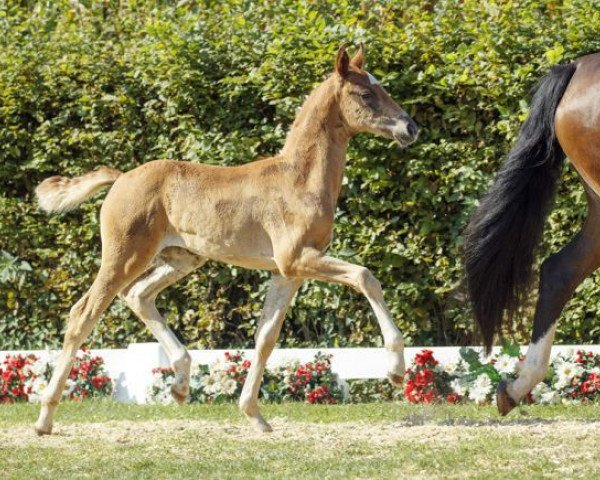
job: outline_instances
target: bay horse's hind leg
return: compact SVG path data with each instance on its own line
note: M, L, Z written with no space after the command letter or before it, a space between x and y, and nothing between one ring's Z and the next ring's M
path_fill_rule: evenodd
M549 257L543 262L540 275L539 294L534 319L532 338L525 360L520 367L517 379L510 384L503 382L499 385L497 395L497 405L500 413L506 415L537 384L545 377L548 368L550 353L559 315L579 284L600 266L600 197L586 187L589 213L582 230L563 248L557 253Z
M288 306L302 283L303 279L286 278L274 273L270 283L263 310L263 317L255 334L256 346L255 354L240 396L239 407L257 430L265 432L271 431L271 426L263 419L258 406L258 396L266 364L279 336Z
M157 309L155 303L156 296L163 290L205 263L205 259L178 247L170 247L161 252L150 269L125 288L119 295L123 299L150 330L166 351L175 374L175 380L170 392L178 403L184 403L189 392L191 357L185 348L177 338Z

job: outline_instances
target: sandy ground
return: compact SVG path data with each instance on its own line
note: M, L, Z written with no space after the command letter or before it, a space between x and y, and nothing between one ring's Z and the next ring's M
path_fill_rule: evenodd
M426 423L418 418L402 422L373 423L355 422L326 424L293 422L275 417L271 422L274 432L267 434L255 432L251 427L244 424L229 425L225 423L197 420L115 421L99 423L69 424L56 423L52 436L37 437L31 426L16 426L7 431L0 431L0 447L5 448L15 448L32 446L45 447L56 447L89 440L118 444L140 443L161 437L166 438L192 435L243 441L303 442L309 440L314 443L332 446L363 441L375 446L390 446L402 441L431 446L466 441L488 435L519 436L531 437L532 445L543 447L543 444L561 444L570 440L582 441L600 438L600 422L591 422L540 420L518 420L506 422L460 420L439 424Z

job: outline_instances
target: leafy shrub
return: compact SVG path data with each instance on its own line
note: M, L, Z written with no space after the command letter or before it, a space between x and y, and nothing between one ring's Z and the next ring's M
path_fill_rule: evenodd
M38 212L31 192L39 181L52 174L77 175L104 164L126 170L158 157L232 166L278 152L302 98L332 69L332 60L340 43L365 41L368 48L368 68L423 128L418 143L403 152L379 137L361 135L352 141L331 254L368 266L381 281L394 318L412 345L474 343L471 318L461 290L460 236L469 215L514 140L527 111L527 91L551 65L600 49L600 12L593 3L582 0L533 0L509 1L391 0L334 2L213 0L177 2L103 2L58 0L54 2L3 2L0 12L0 249L33 269L21 272L24 280L2 282L0 292L0 349L58 347L68 310L91 283L99 264L98 199L62 216L45 217ZM249 345L259 319L266 274L209 264L162 295L158 305L183 341L194 347L243 347ZM301 290L283 330L282 341L286 346L382 345L379 330L365 300L342 286L308 282ZM567 166L555 208L548 223L542 255L558 250L578 229L585 214L585 195L573 170ZM579 343L600 341L599 308L600 285L595 275L581 286L565 312L557 334L558 342ZM116 347L152 338L131 312L117 299L93 334L95 346ZM520 342L528 338L529 322L513 338Z

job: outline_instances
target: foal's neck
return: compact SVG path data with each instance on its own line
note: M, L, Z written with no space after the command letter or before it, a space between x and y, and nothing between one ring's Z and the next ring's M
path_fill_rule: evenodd
M302 106L287 137L281 154L285 161L293 163L298 174L296 186L324 196L335 205L340 192L345 164L347 146L351 135L343 122L339 106L336 79L332 77L325 81L314 90Z

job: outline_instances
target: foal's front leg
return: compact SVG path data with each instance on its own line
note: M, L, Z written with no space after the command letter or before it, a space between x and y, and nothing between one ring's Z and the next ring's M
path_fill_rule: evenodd
M255 335L256 343L256 351L241 394L239 404L242 411L259 431L268 432L272 430L270 426L264 419L260 413L258 405L258 395L267 361L279 336L288 306L302 283L303 279L288 279L275 274L271 280L263 311L263 317L258 327Z
M404 353L404 341L401 333L393 321L392 316L384 300L380 283L367 268L346 262L333 257L327 256L314 249L304 249L300 255L296 256L293 260L282 261L280 267L286 276L307 278L344 284L350 286L364 295L368 300L375 314L384 338L384 344L388 354L388 379L396 386L401 386L405 372Z

